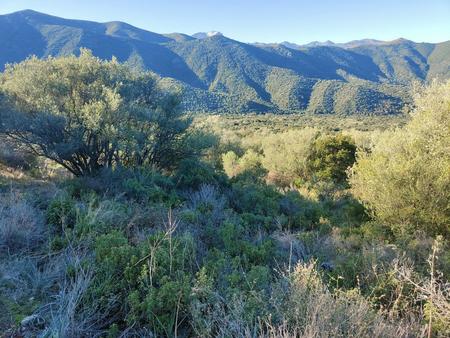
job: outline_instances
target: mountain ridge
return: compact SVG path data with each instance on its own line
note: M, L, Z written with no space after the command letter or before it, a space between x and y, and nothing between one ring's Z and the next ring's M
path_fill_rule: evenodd
M315 113L360 114L385 114L398 113L404 104L409 102L408 87L413 81L428 81L435 77L450 78L450 41L436 44L428 43L418 43L402 38L387 42L371 39L355 40L342 45L331 42L297 45L286 42L278 44L248 44L231 39L217 32L196 37L181 33L160 34L141 29L124 22L116 21L101 23L89 21L65 19L29 10L0 16L0 67L7 63L19 62L31 55L42 57L78 54L81 47L90 48L97 57L108 59L113 56L138 68L152 71L160 77L159 83L164 88L183 92L183 106L185 110L199 112L288 112L309 111Z

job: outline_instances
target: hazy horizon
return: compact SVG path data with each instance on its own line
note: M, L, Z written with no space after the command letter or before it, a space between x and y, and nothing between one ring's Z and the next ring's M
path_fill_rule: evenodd
M183 33L191 35L198 32L219 31L230 38L244 42L277 43L284 41L301 44L317 41L323 42L329 40L339 44L354 40L371 39L387 41L403 38L417 42L441 42L449 40L450 24L450 1L437 0L427 3L420 1L402 1L392 2L385 0L380 0L369 3L361 3L355 0L338 3L329 0L312 4L305 1L282 0L277 3L263 3L253 0L243 3L233 0L226 3L202 0L188 3L178 0L167 3L156 1L146 1L132 0L125 3L117 0L108 1L102 0L94 2L85 0L70 3L66 1L44 0L38 2L31 0L5 0L0 5L0 15L9 14L18 11L28 9L65 18L102 22L113 21L122 21L145 30L161 33Z

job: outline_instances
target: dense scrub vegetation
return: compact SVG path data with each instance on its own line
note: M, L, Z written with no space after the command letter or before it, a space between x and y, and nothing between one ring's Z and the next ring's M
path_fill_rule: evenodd
M256 119L219 121L211 117L190 125L191 120L178 113L172 99L160 91L149 74L139 74L115 61L101 61L85 51L80 57L41 60L31 59L9 68L0 76L1 107L0 192L0 329L6 336L79 337L386 337L449 336L449 295L450 259L449 246L449 174L450 83L434 84L417 97L415 112L406 125L384 131L352 121L356 129L339 127L331 121L330 128L289 124L283 117L274 118L272 125L261 129ZM85 171L70 170L72 162L79 158L90 164ZM109 162L104 146L114 152Z
M450 101L450 81L443 85L433 84L416 99L416 109L411 121L405 128L387 133L382 135L370 153L362 152L351 179L355 194L370 207L383 222L392 226L396 231L411 232L422 230L432 234L448 234L450 221L450 155L447 150L450 143L450 120L448 116Z

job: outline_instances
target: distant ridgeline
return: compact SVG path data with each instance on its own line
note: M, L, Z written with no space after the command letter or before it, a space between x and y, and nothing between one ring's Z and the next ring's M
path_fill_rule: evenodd
M182 105L187 111L224 113L267 112L292 112L305 111L319 114L328 113L347 115L378 115L399 113L410 100L409 87L413 81L428 81L434 78L450 78L450 41L436 44L428 43L417 43L403 39L387 42L366 39L345 44L323 43L313 43L301 46L286 42L279 44L246 44L227 38L218 32L200 33L191 36L183 34L159 34L143 30L121 22L98 23L94 22L64 19L28 10L0 16L0 65L21 61L31 55L42 57L78 54L81 47L90 48L96 56L106 59L116 56L119 60L140 68L150 70L160 77L159 85L170 90L182 90Z

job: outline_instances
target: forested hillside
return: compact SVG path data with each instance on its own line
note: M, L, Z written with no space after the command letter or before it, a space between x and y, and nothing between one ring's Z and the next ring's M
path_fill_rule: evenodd
M399 113L404 105L411 102L409 87L413 81L428 81L434 78L450 78L450 42L435 44L414 42L402 39L389 42L374 41L369 39L345 44L313 44L301 46L286 43L278 44L248 44L239 42L218 34L196 38L183 34L158 34L143 30L121 22L98 23L85 21L63 19L31 11L22 11L0 17L0 67L7 63L20 62L32 54L41 58L74 54L78 55L81 47L91 49L96 56L106 59L114 57L139 69L150 70L160 76L159 84L162 88L183 92L183 109L194 112L220 112L235 113L258 112L293 112L306 111L318 114L329 113L344 115L378 115Z

